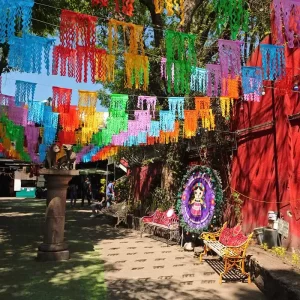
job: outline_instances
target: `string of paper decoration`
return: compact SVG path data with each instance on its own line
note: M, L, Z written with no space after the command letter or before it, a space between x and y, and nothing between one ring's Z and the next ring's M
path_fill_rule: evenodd
M12 121L17 125L20 125L25 127L27 124L28 114L28 110L25 106L24 108L24 104L20 106L16 106L12 98L8 106L8 118Z
M139 109L143 109L144 107L144 103L146 103L146 107L149 112L152 111L152 115L154 119L155 117L155 112L157 100L157 97L155 96L139 96L138 98L138 102L137 106Z
M162 14L165 8L168 16L173 16L175 12L177 14L178 14L181 20L180 24L181 26L184 22L185 15L184 12L184 0L153 0L153 1L155 8L155 13L158 14Z
M278 96L283 96L292 92L294 83L293 69L291 68L286 68L285 75L283 78L275 81L275 95Z
M60 113L59 122L60 126L67 132L69 131L70 132L74 131L78 129L80 124L79 123L79 114L77 106L70 106L69 111L68 113L62 112L64 113Z
M22 37L12 37L9 42L8 63L10 67L18 69L20 72L35 73L42 74L42 63L43 61L46 71L47 75L50 75L50 52L55 40L53 39L36 36L28 34L26 34Z
M9 44L17 32L21 32L23 35L29 32L31 21L32 12L32 8L34 4L34 0L13 0L15 1L7 0L0 0L1 7L0 12L0 43L5 43L8 42Z
M191 81L191 91L200 92L203 94L205 94L207 89L207 70L203 68L193 67L192 66Z
M214 0L214 8L217 15L216 19L217 23L218 34L220 34L228 24L230 31L232 40L236 39L238 34L240 31L247 32L249 30L248 26L249 20L249 12L247 9L247 5L245 0L238 0L234 1L230 0Z
M180 126L179 121L175 121L177 122L174 122L174 129L171 131L161 131L160 134L159 139L159 143L162 144L177 143L179 139L179 128Z
M235 77L240 75L241 73L241 47L243 43L242 41L220 40L218 40L218 44L219 54L221 69L222 78L227 78L230 76L231 78L235 78Z
M223 117L227 119L231 117L230 116L231 107L233 104L233 100L228 97L220 97L220 101L221 113Z
M41 124L43 120L45 104L41 102L35 101L34 101L28 105L28 121L31 122L38 124Z
M52 87L53 95L52 100L52 104L53 110L57 111L61 113L68 113L70 108L72 93L72 89L63 88L59 87Z
M169 110L176 116L177 113L178 119L183 120L185 116L184 115L184 97L169 97L168 100L169 106Z
M36 85L38 84L29 82L18 80L17 80L15 84L16 84L15 101L16 105L20 107L21 103L28 104L32 103L34 99L35 95Z
M192 137L196 136L196 134L198 126L198 121L199 115L197 111L198 110L185 110L184 112L185 116L184 123L184 137L188 139L189 139Z
M196 65L196 61L195 42L196 37L195 35L167 30L166 33L166 49L167 81L167 89L170 94L173 88L176 94L183 93L190 93L191 81L192 66Z
M134 0L122 0L122 13L130 17L134 16L133 15L134 7ZM92 5L97 6L104 7L108 7L109 1L110 0L92 0ZM120 11L120 9L119 0L115 0L115 10L118 14Z
M262 69L259 67L242 67L242 86L244 95L244 99L247 101L260 101L261 95L262 95L263 85L263 76Z
M300 32L300 22L299 18L300 10L300 2L296 0L273 0L274 20L273 32L276 40L276 44L283 45L285 41L285 37L286 37L288 48L294 48L295 44L295 38Z
M221 66L220 65L212 64L207 64L206 67L208 75L207 94L207 96L212 97L217 97L220 95L222 83L221 68Z
M279 46L267 44L260 44L260 48L262 55L263 77L264 80L275 80L280 77L284 76L285 68L285 61L284 48L283 46Z
M239 77L237 77L233 79L229 78L223 78L222 81L222 91L221 95L227 97L235 99L238 99L240 95L240 82Z
M161 131L168 132L172 132L174 131L175 119L175 114L173 114L173 112L168 110L164 111L165 110L161 110L159 113L160 117L160 127Z

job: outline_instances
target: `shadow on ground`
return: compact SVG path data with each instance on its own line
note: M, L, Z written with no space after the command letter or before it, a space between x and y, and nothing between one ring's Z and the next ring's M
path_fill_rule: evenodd
M43 263L35 261L38 246L42 241L42 231L46 206L45 201L37 200L0 200L0 299L52 299L105 299L106 289L104 282L104 276L103 265L99 253L94 247L101 239L113 239L122 238L123 233L118 232L106 224L115 221L106 217L90 220L90 210L68 210L66 222L66 238L68 242L72 260L65 262L53 263L49 262Z

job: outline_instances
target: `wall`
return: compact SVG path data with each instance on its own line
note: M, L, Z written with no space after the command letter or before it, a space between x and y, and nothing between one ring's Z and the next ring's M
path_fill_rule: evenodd
M243 195L244 204L243 211L243 224L245 232L250 232L253 228L267 225L267 211L279 211L283 217L290 225L290 238L284 243L291 247L300 247L300 119L293 121L288 121L288 116L300 112L299 92L287 94L283 97L274 97L274 106L272 100L272 88L266 88L266 94L259 103L249 102L239 103L233 117L233 130L247 128L268 122L273 121L273 108L275 116L275 127L269 126L250 132L246 132L239 137L237 150L233 159L231 187ZM293 68L294 75L299 74L300 50L295 48L291 51L286 50L286 66ZM247 65L251 66L261 66L261 56L258 48ZM262 43L270 43L269 37ZM271 82L265 82L265 85L271 86Z

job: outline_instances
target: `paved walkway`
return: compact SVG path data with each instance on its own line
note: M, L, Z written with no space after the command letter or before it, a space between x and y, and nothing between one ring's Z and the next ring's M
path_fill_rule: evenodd
M105 270L104 275L108 291L108 299L120 299L125 300L129 299L150 300L174 299L178 300L205 299L226 299L230 300L241 299L253 299L257 300L265 298L254 284L241 283L237 281L227 283L219 284L219 276L210 265L212 265L216 268L220 268L220 262L215 258L209 260L210 266L207 262L200 264L198 259L193 257L193 253L184 251L178 246L168 246L163 242L147 237L140 238L139 234L135 232L120 229L116 230L112 229L117 236L120 232L119 238L115 239L104 239L97 244L96 248L102 255ZM237 277L234 273L231 277Z
M116 229L108 223L115 220L103 216L93 219L89 217L91 213L90 209L70 209L68 204L66 223L66 236L72 258L67 262L55 263L39 263L35 261L38 246L42 240L42 225L44 221L45 201L35 200L0 200L0 299L7 300L21 299L26 300L107 300L189 300L204 299L221 300L251 299L259 300L265 298L255 285L239 282L218 284L219 276L215 270L221 269L220 263L215 257L200 265L199 260L193 257L193 253L185 252L178 246L168 246L164 243L146 236L141 239L138 232L120 228ZM233 274L228 277L237 277Z

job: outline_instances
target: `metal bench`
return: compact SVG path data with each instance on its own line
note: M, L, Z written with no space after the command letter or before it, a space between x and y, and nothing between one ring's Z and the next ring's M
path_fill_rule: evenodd
M103 214L112 216L116 218L117 218L117 222L115 226L116 227L122 222L128 226L127 219L127 217L129 209L127 204L125 203L113 203L110 207L102 209L99 214Z
M203 256L210 250L214 251L218 255L224 260L224 271L220 273L220 285L222 282L223 276L225 276L228 272L234 268L238 269L242 274L247 276L248 280L248 283L251 283L250 273L245 272L245 265L246 251L252 238L253 233L247 237L241 232L241 228L239 225L234 228L228 228L226 222L221 229L217 232L213 233L207 232L202 233L201 237L204 242L204 252L200 256L200 262L202 262Z
M154 236L159 230L163 231L166 231L168 235L167 244L168 245L171 240L175 240L179 243L180 238L179 227L179 219L175 212L171 208L170 210L163 212L156 210L154 214L151 216L144 216L141 220L141 229L140 227L141 237L142 237L143 232L147 231L148 229Z

